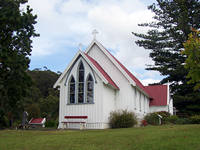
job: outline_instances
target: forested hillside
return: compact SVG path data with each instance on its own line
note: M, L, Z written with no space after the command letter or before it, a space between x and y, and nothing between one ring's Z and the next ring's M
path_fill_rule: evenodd
M39 69L35 69L31 71L28 71L28 73L31 77L33 82L29 95L26 99L25 108L29 114L29 118L34 117L45 117L48 119L57 119L58 115L58 107L59 97L59 93L57 89L53 89L53 84L55 83L59 76L60 75L48 69L44 70Z
M0 127L3 127L16 126L21 123L23 111L27 111L29 115L28 116L28 120L29 120L33 117L46 117L48 121L54 120L55 123L58 118L59 100L59 93L58 89L53 89L53 86L59 76L59 73L56 73L46 68L45 70L39 69L29 70L28 73L32 80L32 84L30 88L31 89L27 89L28 94L27 95L23 100L22 104L19 104L23 106L21 110L19 110L18 116L11 114L11 112L6 113L3 115L3 119L1 120Z

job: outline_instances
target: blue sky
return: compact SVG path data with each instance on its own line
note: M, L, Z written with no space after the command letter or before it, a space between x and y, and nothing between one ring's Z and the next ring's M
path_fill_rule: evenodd
M137 26L138 23L148 22L152 21L153 14L147 9L147 5L151 4L155 0L41 0L29 0L29 4L33 9L33 13L38 15L37 22L35 29L41 36L33 39L33 49L31 58L30 69L46 67L56 72L59 71L63 71L71 60L78 50L80 42L83 46L83 51L89 44L93 38L92 34L91 34L94 29L98 30L97 39L100 42L118 59L137 77L145 84L159 81L162 78L158 72L150 71L146 71L145 68L146 64L153 64L152 60L149 57L149 51L142 49L133 42L138 39L132 35L131 32L145 33L148 30Z

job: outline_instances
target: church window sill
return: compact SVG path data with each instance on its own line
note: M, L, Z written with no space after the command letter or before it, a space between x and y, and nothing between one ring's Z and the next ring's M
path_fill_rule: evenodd
M90 102L92 103L69 103L66 105L85 105L90 104L94 104L94 102Z

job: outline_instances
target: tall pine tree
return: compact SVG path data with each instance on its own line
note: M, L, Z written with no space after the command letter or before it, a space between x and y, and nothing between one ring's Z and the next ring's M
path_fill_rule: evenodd
M6 115L9 120L20 115L18 114L22 108L23 100L27 92L27 91L31 84L31 78L28 76L27 71L29 66L30 60L29 56L31 55L32 42L31 37L39 36L35 32L34 25L36 21L37 16L32 14L32 9L27 5L24 11L21 6L28 2L25 0L1 0L0 3L0 109L1 115Z
M175 107L181 112L189 114L200 113L200 91L193 91L194 85L190 84L189 86L187 83L188 79L186 78L188 71L184 68L184 64L186 57L179 53L184 49L183 43L188 39L188 35L191 31L191 28L200 29L200 4L199 0L155 0L157 1L148 7L154 14L154 22L139 24L139 26L146 27L150 28L146 34L133 33L135 36L141 38L135 42L136 44L146 49L150 50L150 56L154 62L154 65L148 65L146 69L151 70L159 71L165 78L160 83L172 82L171 87L173 95L174 103Z

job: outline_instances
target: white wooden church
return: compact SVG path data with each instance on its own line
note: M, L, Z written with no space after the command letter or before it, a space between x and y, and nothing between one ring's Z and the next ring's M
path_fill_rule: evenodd
M58 128L65 128L67 123L67 128L79 128L80 124L76 123L86 123L86 129L100 129L109 128L108 118L109 119L110 112L117 110L126 110L133 111L137 115L138 119L142 119L147 114L151 112L162 111L166 111L172 114L173 112L173 100L170 98L169 85L163 85L145 86L123 65L100 43L94 38L91 43L84 52L79 50L55 84L53 88L59 87L60 91L59 118L59 124Z

